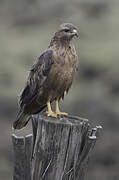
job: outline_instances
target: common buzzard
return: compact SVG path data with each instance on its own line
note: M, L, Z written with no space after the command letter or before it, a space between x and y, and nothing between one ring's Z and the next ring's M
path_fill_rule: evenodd
M29 119L30 115L35 114L40 112L47 106L48 110L46 112L47 116L55 117L55 118L59 115L66 115L68 114L64 112L60 112L58 102L59 104L59 100L64 98L64 94L67 93L72 84L73 78L75 73L77 69L78 62L78 58L74 47L71 43L71 41L74 36L78 37L78 31L76 27L72 24L68 23L65 23L60 25L60 27L54 35L47 50L42 54L41 55L34 64L31 69L24 89L21 94L19 102L19 111L16 120L13 124L13 128L16 129L20 129L24 127L27 123ZM54 100L56 103L56 107L55 112L52 111L51 104Z

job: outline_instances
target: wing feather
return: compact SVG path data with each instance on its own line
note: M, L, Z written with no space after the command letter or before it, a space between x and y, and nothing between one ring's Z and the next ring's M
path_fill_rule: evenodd
M52 50L48 50L46 51L40 56L32 67L30 71L28 79L25 87L21 94L19 102L21 108L23 108L31 103L32 103L32 102L37 96L40 89L47 78L48 75L52 65L54 63L53 58L53 52Z

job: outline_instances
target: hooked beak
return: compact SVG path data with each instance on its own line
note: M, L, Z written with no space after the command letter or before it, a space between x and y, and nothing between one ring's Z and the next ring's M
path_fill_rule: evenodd
M78 39L79 35L79 34L77 30L75 29L73 29L72 34L72 35L77 37Z

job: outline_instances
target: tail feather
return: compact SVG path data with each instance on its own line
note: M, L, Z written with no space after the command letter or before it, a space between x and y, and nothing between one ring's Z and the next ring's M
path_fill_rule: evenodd
M13 125L13 129L18 129L18 130L23 128L24 127L25 127L29 120L29 115L24 113L25 112L20 112L17 117L18 118L14 121Z

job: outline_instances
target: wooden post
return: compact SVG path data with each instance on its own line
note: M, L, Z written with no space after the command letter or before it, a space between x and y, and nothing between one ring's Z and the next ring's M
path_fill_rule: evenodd
M13 133L12 138L14 154L14 167L13 180L31 180L31 160L32 144L32 134L28 135L25 137L21 136L19 137L14 134Z
M99 135L99 130L103 127L99 126L94 127L96 128L91 128L88 120L83 118L73 116L54 118L48 117L42 114L42 115L39 114L32 117L33 133L33 143L32 140L32 134L25 137L21 136L19 137L14 134L13 133L12 138L14 153L14 169L13 180L72 180L84 180L87 170L89 158L92 151L96 142L97 138ZM32 168L30 167L32 162ZM32 148L33 145L33 150Z
M98 127L90 129L90 125L87 119L72 116L55 118L47 117L44 115L35 115L37 116L33 116L32 122L33 126L33 151L32 156L33 154L32 168L33 166L32 173L32 180L84 180L88 165L88 160L96 141L97 137L99 133L99 129L101 129L101 126L96 126Z

